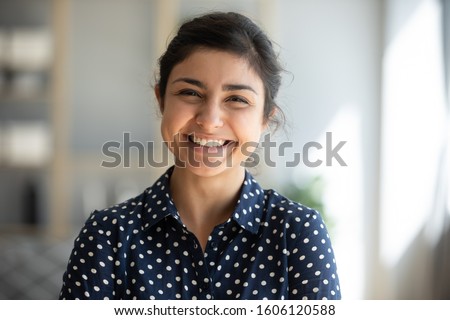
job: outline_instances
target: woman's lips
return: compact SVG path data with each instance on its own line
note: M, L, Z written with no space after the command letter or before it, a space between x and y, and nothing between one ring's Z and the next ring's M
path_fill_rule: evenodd
M191 152L188 152L189 156L189 160L191 163L201 163L214 166L218 164L217 160L220 162L225 158L229 157L233 151L237 146L237 141L231 140L193 137L195 135L191 135L181 134L178 145L181 149L186 148L187 150L191 150Z

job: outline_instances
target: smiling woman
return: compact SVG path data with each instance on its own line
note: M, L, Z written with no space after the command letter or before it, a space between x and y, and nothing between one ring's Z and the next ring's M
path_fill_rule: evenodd
M263 190L243 165L257 145L263 132L282 114L275 102L281 79L281 69L269 39L249 18L236 13L211 13L184 23L160 60L160 77L155 86L155 91L162 117L161 132L163 139L175 157L175 164L152 186L136 197L110 208L93 212L75 241L60 295L61 299L89 298L94 299L337 299L341 297L335 259L329 235L320 214L315 210L292 201L272 190Z

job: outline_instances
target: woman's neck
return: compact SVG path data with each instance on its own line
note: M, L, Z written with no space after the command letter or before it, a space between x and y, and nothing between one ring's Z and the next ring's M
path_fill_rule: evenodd
M238 199L239 194L245 175L244 168L229 169L216 176L210 177L204 177L196 175L186 168L175 167L170 180L170 187L173 200L177 208L183 222L189 230L196 235L203 249L205 249L208 237L215 226L226 221L230 217Z

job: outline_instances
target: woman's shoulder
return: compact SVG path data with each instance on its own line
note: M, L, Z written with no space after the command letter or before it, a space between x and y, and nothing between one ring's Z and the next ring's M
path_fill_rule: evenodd
M262 207L264 213L261 219L264 220L266 225L268 224L287 223L288 225L304 225L306 222L306 226L314 224L321 228L324 226L321 214L314 208L309 207L299 202L293 200L273 188L262 188L249 172L247 172L246 182L244 190L248 194L257 193L259 197L254 197L253 201L257 203L257 208Z
M97 209L92 211L85 222L82 232L99 234L99 235L115 233L119 230L123 231L132 227L136 228L142 222L140 222L145 203L145 198L146 190L140 194L121 202L102 209Z
M87 222L92 221L97 223L104 222L108 222L129 224L133 224L142 217L149 208L165 199L167 195L165 190L168 185L168 177L172 169L171 168L164 174L150 186L137 195L128 199L105 208L95 210L91 212L87 221Z

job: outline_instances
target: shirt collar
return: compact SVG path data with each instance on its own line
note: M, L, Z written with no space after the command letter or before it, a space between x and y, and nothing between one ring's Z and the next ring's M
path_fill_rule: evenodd
M182 225L181 218L175 205L171 197L169 185L170 179L174 166L172 166L150 187L145 191L144 210L142 216L144 220L144 229L150 228L167 217L171 216ZM258 232L261 221L262 211L264 207L264 191L249 172L246 169L245 178L240 191L240 196L230 219L235 221L244 229L254 234Z
M264 191L250 173L246 170L245 177L240 193L239 199L231 217L233 219L244 229L249 231L254 234L258 232L261 222L262 212L265 205Z
M183 224L170 194L170 178L174 167L172 166L150 187L145 190L144 195L144 210L142 216L144 223L144 230L152 227L159 222L169 216L171 216L181 224Z

